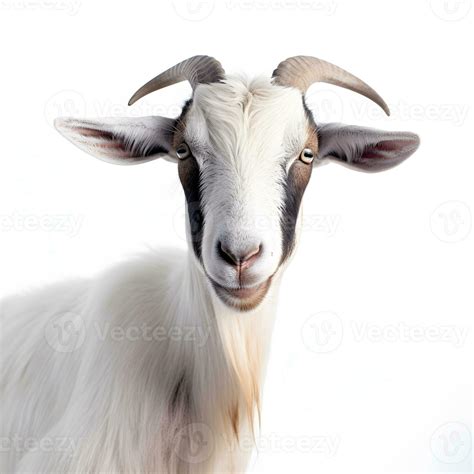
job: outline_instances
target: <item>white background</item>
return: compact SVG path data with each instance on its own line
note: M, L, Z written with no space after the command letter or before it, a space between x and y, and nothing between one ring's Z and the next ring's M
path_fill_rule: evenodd
M330 0L191 2L184 1L0 0L0 32L2 45L1 102L2 146L0 172L0 296L73 275L88 275L146 246L183 245L183 196L173 164L161 160L138 167L115 167L92 159L60 137L51 126L54 116L176 115L191 89L184 83L148 97L132 108L125 107L131 93L160 71L193 54L208 54L220 59L227 71L269 75L284 58L298 54L314 55L336 63L368 81L392 107L392 118L384 117L374 104L352 93L324 85L312 86L308 99L318 120L347 122L388 129L418 132L423 146L411 159L392 171L376 175L361 174L333 164L316 170L304 200L305 224L301 245L285 277L265 393L259 453L251 468L257 473L471 472L473 278L474 268L472 213L474 205L472 134L473 75L471 70L474 14L471 0L370 1Z

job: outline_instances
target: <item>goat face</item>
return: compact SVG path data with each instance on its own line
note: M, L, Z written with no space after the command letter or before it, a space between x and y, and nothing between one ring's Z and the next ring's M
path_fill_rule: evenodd
M179 176L187 201L187 232L195 257L208 279L212 289L222 302L235 309L244 311L256 308L265 297L273 278L291 254L294 247L300 204L314 165L327 159L338 161L363 171L378 171L395 166L413 153L419 145L418 137L410 133L385 132L336 124L316 125L304 102L304 93L310 84L319 80L347 87L372 99L387 111L387 106L376 92L354 76L326 62L307 57L290 58L282 63L274 73L273 81L261 78L250 81L236 77L226 77L218 61L207 57L193 57L166 71L142 87L131 99L131 103L150 92L185 79L189 80L194 90L193 97L187 103L178 119L151 117L132 119L106 119L99 122L70 119L57 119L57 129L79 147L103 160L121 164L135 164L162 157L177 163Z
M293 247L295 227L300 201L311 174L313 157L317 149L317 137L309 116L305 112L298 90L274 86L268 79L255 80L249 83L242 79L230 78L221 83L197 86L192 102L187 105L178 123L174 139L174 148L177 152L179 174L187 200L189 222L188 231L194 251L219 297L228 304L241 309L255 307L265 295L273 275L287 258Z

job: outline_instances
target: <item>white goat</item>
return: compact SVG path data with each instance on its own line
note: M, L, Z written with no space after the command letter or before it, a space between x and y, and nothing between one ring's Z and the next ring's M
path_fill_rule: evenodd
M313 82L322 81L347 88L369 97L389 113L384 100L365 83L340 68L312 57L293 57L281 63L270 80L262 77L251 81L226 75L216 59L199 56L186 60L153 79L133 96L131 103L149 93L182 80L189 80L194 92L178 119L157 117L93 120L57 119L56 128L73 143L98 158L118 164L136 164L162 157L176 163L187 202L187 235L191 251L185 254L168 251L147 254L119 265L91 281L73 281L3 300L0 309L3 337L1 349L1 472L66 473L225 473L245 471L250 452L241 442L253 433L254 415L259 403L281 276L297 240L300 203L314 164L333 159L360 170L377 171L395 166L413 153L420 142L415 134L387 132L333 124L317 127L304 102L304 93Z

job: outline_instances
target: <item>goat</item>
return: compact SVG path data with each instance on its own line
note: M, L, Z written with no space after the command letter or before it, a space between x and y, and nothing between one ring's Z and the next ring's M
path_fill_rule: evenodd
M190 252L152 251L120 264L93 279L66 282L28 294L6 298L0 308L3 331L1 378L2 433L1 472L67 473L200 473L245 471L251 451L241 441L252 436L257 415L281 278L292 256L300 231L302 198L315 166L332 160L362 171L381 171L399 164L416 150L420 140L414 133L381 131L338 124L317 124L305 102L305 92L316 81L340 86L368 97L389 114L388 106L371 87L345 70L314 57L298 56L282 61L269 80L263 76L252 80L226 74L217 59L197 55L165 71L139 89L130 100L130 105L149 93L187 79L194 90L179 118L152 117L91 120L57 118L56 129L81 149L102 160L118 164L139 164L162 157L176 164L186 200L186 231Z

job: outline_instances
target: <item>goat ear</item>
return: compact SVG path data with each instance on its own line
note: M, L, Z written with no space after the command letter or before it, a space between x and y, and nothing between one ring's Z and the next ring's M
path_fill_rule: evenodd
M418 135L408 132L390 132L361 127L330 123L318 127L319 150L315 164L326 159L334 160L357 170L369 172L385 171L399 164L413 154L418 148L420 141Z
M163 157L171 161L177 161L170 153L172 148L172 135L175 123L175 119L153 116L136 118L107 118L99 120L82 120L71 118L57 118L54 123L57 130L66 138L82 150L99 159L108 162L121 165L138 164Z

